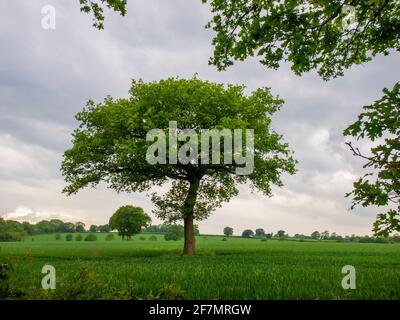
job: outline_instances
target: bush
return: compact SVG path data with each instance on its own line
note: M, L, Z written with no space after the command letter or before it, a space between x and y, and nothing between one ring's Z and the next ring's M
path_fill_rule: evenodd
M152 241L157 241L158 240L156 236L153 235L149 237L149 240Z
M97 239L96 235L92 234L90 234L86 236L84 240L87 241L97 241Z
M105 238L106 241L110 241L114 240L114 234L108 234Z
M226 238L222 238L222 241L227 241L227 239Z
M72 234L67 234L66 237L66 241L72 241L73 237Z
M60 240L61 239L61 235L57 233L55 236L56 241L57 240Z
M146 240L146 237L142 236L140 236L139 239L142 240Z
M267 240L268 239L264 238L260 240L263 242L266 242Z
M78 234L75 238L76 241L82 241L83 239L82 235Z
M182 238L182 234L178 232L173 231L169 231L165 233L164 237L166 241L177 241L181 239Z
M169 225L167 231L164 236L164 237L166 241L175 241L180 240L183 236L183 230L182 226L176 225Z

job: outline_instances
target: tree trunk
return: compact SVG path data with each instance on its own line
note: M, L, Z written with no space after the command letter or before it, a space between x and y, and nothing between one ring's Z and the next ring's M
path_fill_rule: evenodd
M188 255L194 255L195 253L195 239L194 232L193 219L193 215L191 215L184 218L184 247L183 254Z
M184 247L183 254L188 255L195 255L195 239L193 219L194 213L194 208L197 196L197 192L200 184L200 179L191 179L188 193L185 200L184 207Z

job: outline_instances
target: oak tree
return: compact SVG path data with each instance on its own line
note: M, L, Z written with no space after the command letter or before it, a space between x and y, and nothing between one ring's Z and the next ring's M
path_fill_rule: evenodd
M315 69L326 80L343 74L344 70L355 64L360 64L369 61L378 54L389 54L391 48L400 51L400 5L398 0L337 0L333 1L319 0L208 0L202 0L211 4L213 17L206 27L213 29L216 34L213 40L214 53L209 63L217 66L219 70L224 70L236 60L242 60L255 55L260 56L260 62L267 67L277 69L282 61L288 61L296 75Z
M272 195L271 185L282 186L281 175L286 172L292 175L295 171L295 161L286 143L282 141L282 136L271 129L271 117L281 106L283 101L271 94L269 88L259 88L249 95L245 95L243 86L218 84L193 78L189 80L170 78L156 82L145 83L141 81L133 81L129 98L115 99L108 97L101 103L88 102L87 107L76 116L79 124L73 135L73 146L65 152L61 170L68 184L64 191L68 194L72 194L87 186L94 186L103 181L112 189L129 192L142 191L151 192L152 187L159 186L169 187L169 191L164 194L154 192L150 193L155 206L155 214L168 223L174 223L179 220L184 220L184 254L195 254L194 220L205 220L214 209L238 194L237 184L244 183L268 196ZM191 128L199 137L204 129L226 130L230 131L239 130L246 132L250 129L254 131L252 151L247 149L248 145L244 146L243 150L246 156L250 155L253 161L252 171L247 174L237 174L246 165L235 159L229 162L221 161L204 163L200 152L196 157L200 161L189 161L185 163L171 161L170 152L165 163L152 163L148 161L147 154L154 141L148 141L148 133L155 128L166 133L170 127L170 121L175 121L180 132ZM226 143L219 143L218 150L224 155ZM187 141L179 141L178 149L185 147ZM202 151L207 147L201 143Z
M228 236L232 236L233 234L233 228L232 228L228 226L226 227L224 227L223 231L224 235Z

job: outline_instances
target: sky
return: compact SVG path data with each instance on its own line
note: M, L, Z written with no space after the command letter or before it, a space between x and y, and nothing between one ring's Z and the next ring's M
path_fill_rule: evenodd
M74 115L81 110L89 99L99 102L108 95L115 97L127 97L132 78L152 81L172 77L190 78L197 73L199 78L217 82L246 85L248 94L259 87L271 87L272 93L285 100L284 106L273 118L273 128L284 136L298 161L298 172L293 176L283 176L284 188L275 187L273 197L266 197L258 193L252 193L246 185L239 187L239 195L216 210L207 220L199 222L201 232L207 234L221 234L225 226L232 226L236 235L247 229L264 228L268 233L282 229L292 235L296 233L309 234L315 230L360 235L371 234L372 223L381 209L372 207L349 210L351 199L343 196L351 190L353 181L363 174L362 160L354 157L344 143L350 139L342 137L343 130L354 121L364 106L380 98L384 87L392 88L398 79L400 64L399 53L393 53L387 57L379 56L371 62L347 70L344 77L325 82L314 71L297 77L284 62L278 70L270 70L260 64L256 57L237 63L222 73L207 63L212 51L213 31L203 28L210 19L210 8L199 0L129 0L126 17L122 17L110 11L106 11L105 30L100 31L92 27L91 16L79 12L79 1L41 0L0 0L0 215L7 219L36 222L45 219L59 218L71 222L82 221L89 225L107 223L109 218L120 206L129 204L143 207L151 216L155 225L162 222L151 213L154 208L149 197L142 193L117 193L102 184L95 189L85 189L69 198L61 192L66 185L60 172L63 152L71 146L71 134L77 125ZM42 7L51 4L56 10L56 27L53 31L42 28ZM369 143L359 142L360 149L367 151Z

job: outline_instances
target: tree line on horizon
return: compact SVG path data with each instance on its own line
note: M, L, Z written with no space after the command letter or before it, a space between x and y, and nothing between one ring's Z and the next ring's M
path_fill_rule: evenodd
M73 233L96 232L110 232L111 230L108 224L102 225L91 225L87 230L85 223L81 222L71 223L73 222L65 222L59 219L43 220L36 223L31 223L27 221L21 222L13 220L6 220L0 217L0 241L19 241L25 239L23 238L30 235L59 233Z
M309 240L328 240L340 242L345 241L367 243L381 243L396 242L400 242L400 234L397 233L390 237L377 237L365 235L363 236L358 236L354 234L350 235L341 236L335 232L330 233L327 230L322 232L316 231L312 232L310 235L306 235L297 233L292 237L287 233L283 230L278 230L275 234L272 232L268 233L262 228L258 228L254 231L250 229L246 229L241 233L241 237L246 238L274 239L286 239ZM227 226L223 230L224 235L228 237L233 235L233 228Z
M43 220L36 223L31 223L26 221L22 222L11 220L6 220L0 217L0 241L22 241L26 236L39 234L80 233L88 232L93 233L108 233L112 231L111 227L107 224L101 225L92 225L86 230L85 223L81 222L71 223L73 222L65 222L59 219ZM293 236L291 236L283 230L279 230L275 233L272 232L268 233L262 228L258 228L254 230L246 229L241 233L241 237L246 238L275 239L321 240L346 241L371 243L376 242L384 243L392 241L395 242L400 242L400 234L395 234L391 237L387 238L368 236L358 236L354 234L342 236L335 232L323 231L324 232L315 231L308 235L301 234L297 233ZM183 225L173 224L164 224L152 225L143 228L142 232L147 233L169 233L173 234L170 240L179 240L183 235L184 228ZM228 226L223 229L223 234L227 237L233 236L233 228ZM196 237L200 235L199 227L196 224L194 228Z
M97 225L92 224L87 229L85 223L81 222L71 223L73 222L65 222L59 219L43 220L36 223L31 223L26 221L22 222L11 220L6 220L0 217L0 241L22 241L27 236L42 234L56 234L65 233L69 234L74 233L83 233L87 232L94 233L109 233L113 231L109 224ZM174 234L169 237L173 240L182 238L184 229L183 225L175 224L161 224L157 225L150 225L140 230L145 233L169 233ZM195 235L200 235L198 224L194 226ZM134 232L131 234L140 233L138 232Z

